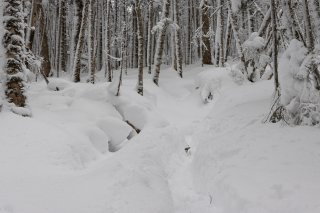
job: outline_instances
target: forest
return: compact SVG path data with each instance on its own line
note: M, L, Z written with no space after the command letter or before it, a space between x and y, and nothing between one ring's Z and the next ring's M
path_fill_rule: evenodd
M0 147L0 213L40 212L45 213L102 213L190 213L270 213L274 212L291 213L296 212L313 213L320 212L319 198L320 194L320 154L319 150L320 124L320 0L0 0Z

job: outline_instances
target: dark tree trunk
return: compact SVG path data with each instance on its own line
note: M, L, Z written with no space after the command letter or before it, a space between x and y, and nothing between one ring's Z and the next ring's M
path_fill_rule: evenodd
M208 1L206 0L204 0L204 3L202 7L202 35L203 33L202 39L204 46L203 48L202 46L202 63L212 65L211 47L209 35L210 23L209 16Z
M136 9L135 7L136 12L138 31L137 30L138 40L138 72L139 72L138 76L137 93L141 95L143 95L143 64L144 66L143 59L143 55L144 57L143 50L143 46L144 41L143 32L143 20L141 12L141 2L140 0L136 0Z
M5 0L6 4L3 12L5 33L2 39L2 44L6 50L5 58L6 60L4 69L7 76L6 78L5 87L6 87L5 92L6 97L9 103L13 103L17 107L26 107L26 97L24 93L24 67L25 61L24 57L25 53L24 32L24 27L23 29L24 21L21 15L22 11L22 4L21 0ZM11 109L14 111L14 108Z

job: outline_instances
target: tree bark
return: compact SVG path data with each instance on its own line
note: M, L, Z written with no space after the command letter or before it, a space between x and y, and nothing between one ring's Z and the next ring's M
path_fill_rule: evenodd
M138 33L137 31L138 39L138 76L137 93L143 96L143 64L144 66L143 59L143 55L144 57L143 50L143 45L144 41L143 34L143 20L141 12L141 2L140 0L136 0L136 6L135 10L136 10L137 17Z
M175 12L174 10L175 17L175 21L177 26L175 34L175 44L177 68L178 73L181 78L183 77L182 59L181 41L181 34L180 21L179 10L180 2L179 0L175 0Z
M67 7L67 3L65 0L61 0L60 9L60 20L59 18L60 25L59 23L60 29L60 42L59 40L60 45L59 47L60 53L58 66L60 66L59 69L60 71L60 69L65 72L66 71L67 57L67 50L68 50L67 45L67 41L66 22L66 15L67 15L66 11Z
M39 35L43 35L40 39L43 41L40 44L40 49L39 51L42 58L41 69L40 67L40 72L47 77L49 76L51 69L51 65L49 51L48 40L47 31L46 18L43 9L42 4L42 0L34 0L33 2L32 11L31 22L31 26L36 28L37 29L30 32L31 34L29 38L30 39L26 47L33 51L34 50L33 45L34 41L34 35L35 31L38 31ZM35 25L39 22L39 26Z
M2 44L6 50L5 57L6 63L4 68L6 73L5 88L5 94L8 102L14 104L15 107L26 107L26 100L27 98L24 92L24 67L25 61L24 57L25 53L24 26L24 22L22 14L22 4L21 0L5 0L6 4L4 7L3 15L4 17L4 26L5 30L4 36L2 39ZM14 111L14 108L11 109Z
M149 16L148 25L148 34L147 53L147 57L148 73L151 74L152 64L152 35L153 17L154 16L153 9L153 0L150 0L149 3L148 18Z
M163 6L162 17L160 21L163 25L161 29L159 29L157 44L157 47L155 57L155 69L153 78L153 82L157 85L159 85L159 80L160 70L162 62L162 58L166 33L167 28L169 24L169 18L170 4L170 0L164 0Z
M110 59L111 49L110 45L111 35L111 31L109 26L110 22L111 10L111 4L110 0L107 0L106 4L106 27L105 44L105 53L106 57L105 57L106 62L105 67L105 75L107 76L107 80L108 82L112 82L112 73Z
M315 9L315 15L314 13L315 18L313 19L315 19L316 33L318 41L319 43L320 39L320 1L318 0L313 0L313 4Z
M272 28L273 46L273 63L274 79L275 89L276 91L280 90L280 86L278 74L278 45L277 20L277 16L275 0L271 0L271 10Z
M84 44L85 38L85 32L87 27L89 11L88 12L90 1L91 0L86 0L85 3L83 10L79 38L77 45L74 61L74 65L73 80L75 82L80 82L81 62L81 58Z
M209 31L210 27L209 14L208 0L204 0L204 1L203 5L201 9L202 15L202 41L204 46L202 48L202 63L205 64L211 65L213 64L212 61L211 48ZM201 43L200 45L202 45Z
M95 82L96 64L96 49L97 51L96 44L96 34L95 30L96 20L96 0L91 0L89 10L89 15L90 19L89 24L90 22L89 29L89 57L89 67L90 77L90 81L93 85Z
M302 2L303 6L303 10L305 26L306 30L306 41L307 47L310 53L311 52L314 50L314 40L312 32L311 18L310 15L308 2L307 0L303 0Z
M232 10L231 3L229 0L227 4L228 5L228 9L230 16L230 21L232 28L234 37L236 44L237 49L239 58L240 58L241 65L243 69L243 73L248 76L247 67L245 59L243 52L243 50L240 39L238 29L239 31L237 20L236 22L236 17Z

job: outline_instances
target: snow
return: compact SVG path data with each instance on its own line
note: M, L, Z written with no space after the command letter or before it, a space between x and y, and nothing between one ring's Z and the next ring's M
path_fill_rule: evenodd
M234 11L236 13L239 9L241 5L242 2L245 2L242 0L231 0L232 6L233 13Z
M27 93L33 113L33 117L22 117L5 110L0 113L0 169L0 213L85 213L89 212L94 213L139 213L265 213L277 212L286 213L314 213L320 211L319 199L320 195L320 173L319 130L314 127L290 127L279 124L266 124L261 122L268 111L273 91L273 81L260 81L254 84L245 81L240 85L235 82L231 69L222 69L211 66L204 67L192 66L187 68L181 80L171 68L162 70L160 88L152 84L152 76L146 74L144 97L135 93L137 70L129 70L129 75L124 77L120 97L115 97L111 91L112 85L102 82L94 85L86 83L72 83L68 80L51 78L48 86L42 81L30 84ZM126 120L142 131L137 135ZM212 100L205 99L212 93ZM184 150L190 146L188 153Z
M260 79L260 75L264 73L267 66L271 61L271 59L268 55L265 49L266 43L265 39L259 36L257 32L253 32L249 37L243 44L243 53L246 61L248 62L247 66L248 76L249 74L251 80L256 81Z
M129 135L131 133L132 129L129 125L122 121L111 117L104 120L102 120L98 122L98 126L105 134L109 136L110 145L112 145L112 150L117 150L117 148L122 142L126 142L125 141Z
M311 70L312 65L318 66L317 52L308 54L308 50L304 47L302 43L296 40L292 40L288 48L284 53L280 60L279 68L280 70L280 82L282 89L281 103L286 107L287 113L287 122L294 125L298 124L301 125L319 125L320 119L320 96L315 81L315 75Z
M281 97L282 104L286 105L290 103L290 102L294 97L298 96L300 97L303 90L304 83L300 77L298 77L300 68L308 52L302 43L297 40L292 40L289 46L282 56L280 60L279 67L280 72L279 73L280 82L282 86L282 99ZM301 79L300 81L297 79Z
M261 123L268 109L269 97L272 91L268 81L254 85L245 85L236 91L233 90L219 100L209 117L199 129L198 133L193 136L193 140L198 140L193 165L193 174L195 174L195 186L202 194L213 197L213 205L217 208L217 212L286 212L318 212L320 207L316 194L320 193L320 187L318 183L320 172L315 166L319 160L319 151L313 151L319 149L318 130L310 128L295 128Z

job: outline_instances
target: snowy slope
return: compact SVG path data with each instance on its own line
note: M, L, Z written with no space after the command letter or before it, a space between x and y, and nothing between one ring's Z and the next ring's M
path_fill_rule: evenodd
M187 71L184 79L179 79L174 71L167 69L161 72L160 87L154 86L150 79L145 81L145 97L138 96L134 91L136 83L136 71L129 70L130 75L125 77L120 98L114 97L109 91L110 85L103 83L92 85L84 83L75 84L62 80L52 79L49 88L42 82L31 84L28 94L33 113L33 118L23 118L6 111L0 113L0 172L0 213L106 213L226 213L263 212L300 213L313 213L320 212L320 171L319 132L317 128L303 127L288 127L277 124L265 124L261 122L268 111L272 89L272 81L240 85L235 84L226 69L190 67ZM124 121L129 121L142 130L141 134L135 136L134 130ZM210 93L213 100L205 100ZM190 150L187 154L184 149L189 146ZM58 85L60 91L54 91Z
M320 171L319 167L320 159L320 133L317 128L301 127L292 127L270 124L265 124L261 122L265 116L270 103L269 98L272 91L272 82L262 82L254 85L245 85L233 90L226 91L219 100L211 113L198 129L197 133L192 136L198 145L195 154L193 163L193 172L197 189L202 193L212 197L214 206L221 212L231 213L235 212L240 213L244 212L261 213L267 212L296 213L311 213L320 212L320 202L319 198L320 188Z

